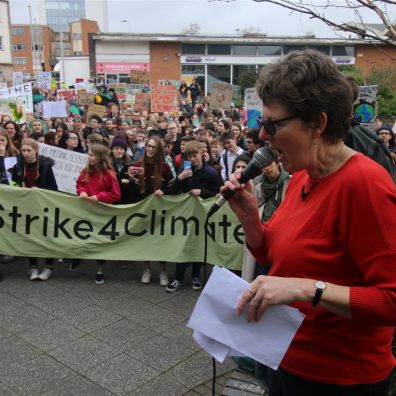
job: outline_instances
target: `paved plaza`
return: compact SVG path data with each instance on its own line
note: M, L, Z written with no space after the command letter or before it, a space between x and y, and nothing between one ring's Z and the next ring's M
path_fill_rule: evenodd
M95 261L84 261L76 272L70 272L68 265L62 263L56 264L53 277L46 281L29 281L27 259L20 259L9 264L0 264L4 279L0 286L0 396L33 396L38 395L53 396L168 395L209 395L212 370L211 358L195 344L186 325L199 294L191 289L190 270L187 270L186 281L181 290L173 294L166 293L155 276L152 284L143 286L140 282L142 263L108 262L105 271L105 283L99 286L94 283ZM216 390L221 394L221 388L230 372L235 366L232 361L226 361L224 365L217 364L218 385ZM174 264L169 264L168 273L173 274ZM158 275L158 265L154 264L154 275Z

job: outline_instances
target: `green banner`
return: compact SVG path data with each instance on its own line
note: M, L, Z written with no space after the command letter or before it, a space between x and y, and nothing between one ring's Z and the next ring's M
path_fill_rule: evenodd
M115 206L88 201L61 193L38 189L14 188L0 185L0 253L4 255L41 257L121 260L139 261L202 262L204 253L205 225L206 215L215 199L204 200L187 194L176 196L150 197L136 204ZM224 205L217 213L210 218L208 229L208 263L234 269L241 269L242 262L244 233L240 224L228 205Z

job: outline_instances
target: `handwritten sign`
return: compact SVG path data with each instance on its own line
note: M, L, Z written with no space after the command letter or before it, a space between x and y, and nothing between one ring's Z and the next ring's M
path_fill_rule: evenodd
M211 109L230 109L231 107L230 105L232 101L233 91L232 85L228 84L217 83L213 83L211 87L210 104Z
M87 155L85 154L72 151L40 143L39 144L39 154L40 154L53 159L55 163L53 170L59 191L61 191L76 195L76 182L79 175L87 163Z
M178 101L178 91L176 87L171 85L153 85L151 92L151 112L162 112L166 111L171 112L176 112L179 110Z
M126 83L110 83L112 84L108 84L108 88L113 88L117 97L120 101L122 100L126 100L127 95L126 94Z
M140 92L135 94L135 102L133 107L135 111L149 111L150 109L150 94L146 93L142 93Z
M94 104L94 99L95 95L94 93L88 92L85 90L78 90L78 99L79 105L84 106L88 106L92 104Z
M50 72L42 72L42 71L38 73L37 78L37 82L38 88L50 90L48 89L51 89L51 85L52 73Z
M32 87L31 82L25 84L14 86L6 89L0 90L0 98L5 99L15 99L19 103L23 103L26 111L32 113L34 112L33 100L32 95Z
M12 74L12 86L19 85L23 84L24 76L22 71L13 71Z
M93 104L95 105L89 105L87 112L86 122L89 126L91 118L94 114L100 117L101 118L103 118L105 114L106 108L105 106L97 105Z
M17 123L21 123L26 122L26 110L25 106L23 102L19 102L18 99L6 99L0 98L0 116L8 115L11 119Z
M131 83L138 84L144 84L149 83L150 79L150 72L146 70L131 70L130 73L130 79Z
M58 90L57 93L57 100L64 100L70 103L71 102L77 102L78 98L78 95L76 90L74 89L67 89L63 90Z
M249 88L245 90L245 99L247 108L248 124L248 128L259 128L257 123L256 118L262 114L262 108L263 104L257 93L256 88Z

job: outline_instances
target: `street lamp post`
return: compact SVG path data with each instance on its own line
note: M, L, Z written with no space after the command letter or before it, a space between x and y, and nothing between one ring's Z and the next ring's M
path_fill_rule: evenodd
M128 23L129 31L130 34L131 32L131 24L129 20L121 20L121 22L126 23Z

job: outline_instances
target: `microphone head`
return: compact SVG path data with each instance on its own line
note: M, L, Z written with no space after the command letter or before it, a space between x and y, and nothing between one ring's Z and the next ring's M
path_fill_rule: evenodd
M256 150L253 156L252 161L254 161L256 166L260 168L261 169L271 164L275 159L273 153L269 148L265 147L261 147L260 149Z

